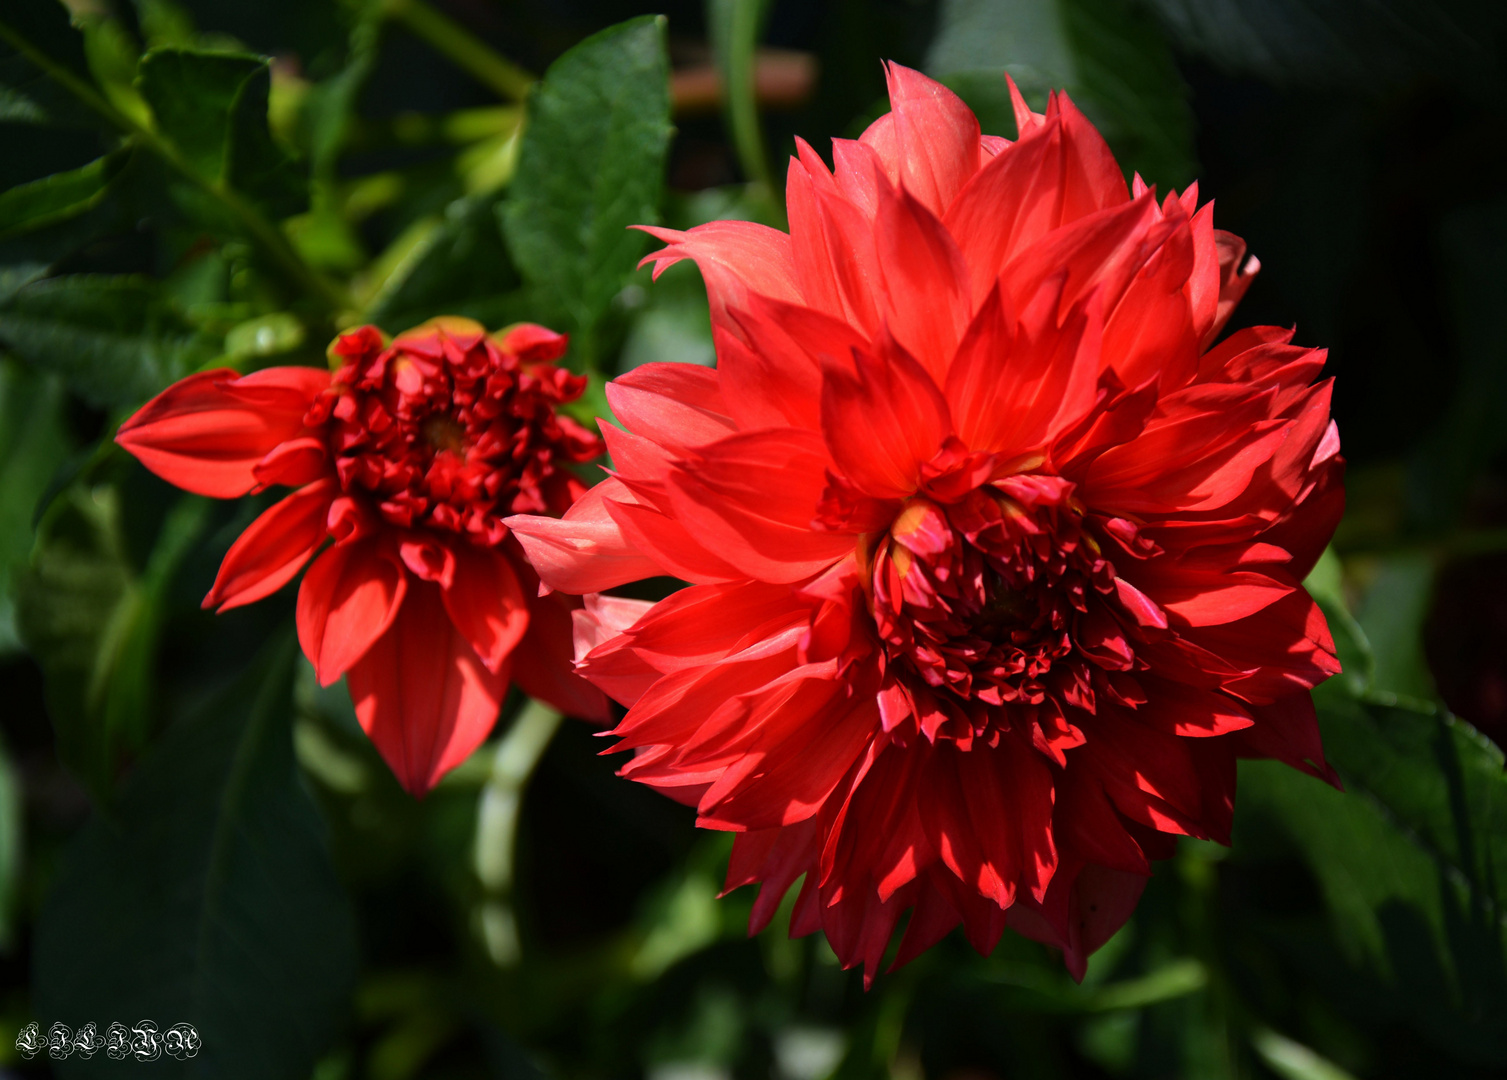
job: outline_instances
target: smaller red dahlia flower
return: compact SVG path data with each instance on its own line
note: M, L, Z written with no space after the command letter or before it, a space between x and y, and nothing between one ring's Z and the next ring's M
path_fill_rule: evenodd
M196 373L167 388L122 425L116 441L160 477L195 494L231 499L283 484L296 490L261 514L231 546L203 606L225 611L265 597L289 582L333 538L304 575L296 605L299 639L323 686L346 675L358 718L406 790L420 796L480 745L496 718L511 675L527 693L574 715L605 720L606 700L571 670L570 600L536 597L538 579L501 518L512 513L560 514L583 489L567 467L600 455L601 441L555 408L580 396L585 381L550 363L564 352L566 338L538 325L520 324L492 336L471 320L441 317L388 341L375 327L364 326L338 338L329 351L338 371L278 366L243 376L226 369Z

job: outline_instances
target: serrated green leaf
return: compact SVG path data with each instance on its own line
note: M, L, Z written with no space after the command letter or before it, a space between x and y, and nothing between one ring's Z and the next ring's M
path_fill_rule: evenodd
M1054 0L1045 4L1030 0L948 0L942 5L938 33L928 54L927 67L975 109L986 133L1013 136L1015 126L1003 74L1007 70L1039 108L1048 90L1065 88L1101 130L1126 170L1140 172L1148 183L1180 188L1194 178L1193 121L1187 89L1157 25L1131 0Z
M297 213L307 203L306 183L294 161L273 140L266 120L271 68L265 58L249 54L162 47L148 52L140 62L139 86L154 115L159 131L170 140L196 172L210 182L236 189L258 201L277 217Z
M303 1080L332 1040L354 980L355 942L350 908L331 863L323 823L294 766L289 725L294 643L281 639L261 655L232 686L176 725L139 764L110 812L96 816L71 847L39 919L34 956L36 1008L57 1017L151 1017L164 1026L185 1019L197 1028L204 1046L190 1062L159 1061L161 1072L177 1076ZM121 1066L100 1053L90 1062L76 1056L57 1067L64 1077L116 1076Z
M508 245L528 284L558 302L568 314L576 345L590 363L594 358L593 330L633 271L646 239L628 226L657 222L669 134L668 62L663 19L646 15L603 31L571 49L551 66L533 99L505 216Z
M63 418L64 392L60 381L28 370L11 359L0 360L0 656L20 648L14 620L12 585L15 576L26 568L32 547L34 509L52 477L73 448Z
M1242 763L1240 819L1273 818L1300 852L1319 883L1341 951L1406 1001L1405 1011L1421 1029L1479 1063L1507 1064L1507 1031L1499 1022L1507 1007L1507 785L1501 752L1467 725L1452 718L1328 697L1320 707L1326 754L1347 787L1343 794L1272 761Z
M188 323L164 297L159 285L145 278L81 275L33 281L0 303L0 343L37 368L61 376L71 389L98 408L115 409L137 405L219 353L217 342Z
M0 240L80 215L98 204L125 163L125 155L117 153L105 156L80 168L56 174L0 192Z

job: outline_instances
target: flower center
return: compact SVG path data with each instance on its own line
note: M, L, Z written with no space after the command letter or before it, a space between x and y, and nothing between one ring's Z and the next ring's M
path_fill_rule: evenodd
M439 414L431 417L423 423L422 429L425 439L435 451L448 451L464 458L466 449L465 428L449 415Z
M362 497L389 523L403 527L426 527L464 534L481 543L495 546L508 535L501 519L513 513L563 513L582 486L566 466L590 460L602 451L601 441L569 418L557 415L556 406L579 397L586 381L548 363L525 365L484 334L452 335L414 333L400 338L378 354L354 358L336 374L328 435L340 481L346 493Z
M1104 637L1116 627L1114 570L1087 529L1084 513L1071 497L1071 484L1053 477L1019 476L977 489L958 502L943 506L921 498L909 501L877 544L872 567L872 612L886 652L885 724L902 741L915 731L932 740L950 739L967 748L977 737L991 743L1017 723L1032 724L1044 745L1065 748L1083 741L1070 719L1075 712L1094 711L1096 692L1122 698L1130 684L1111 686L1109 676L1134 666L1129 647L1104 649Z

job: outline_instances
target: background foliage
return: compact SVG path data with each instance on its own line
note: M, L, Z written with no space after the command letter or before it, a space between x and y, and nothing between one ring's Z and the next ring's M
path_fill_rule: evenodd
M1507 9L1488 0L708 0L674 0L647 16L620 0L8 0L0 6L0 1046L12 1075L186 1074L229 1078L648 1077L652 1080L1087 1077L1285 1078L1499 1077L1507 1063L1507 561ZM998 71L1007 65L1038 106L1047 86L1068 86L1129 166L1165 189L1194 179L1265 264L1237 319L1297 325L1300 342L1330 344L1338 418L1351 464L1347 518L1310 585L1329 613L1347 671L1318 692L1325 742L1347 794L1272 763L1244 763L1233 848L1185 842L1078 987L1046 950L1009 935L989 960L952 939L865 993L820 939L745 938L749 890L716 900L726 838L693 832L687 810L618 778L584 726L511 701L495 739L421 804L405 797L358 730L342 688L320 691L291 640L291 592L218 618L198 610L221 555L260 507L180 495L113 450L108 435L144 398L196 368L318 362L336 329L371 320L394 332L438 313L542 321L573 335L570 363L594 378L581 413L605 413L601 379L646 360L712 361L707 311L694 268L682 264L654 285L633 268L646 240L625 225L742 216L780 223L778 185L792 136L854 135L884 107L881 56L926 69L964 94L992 133L1015 134ZM21 1062L7 1042L25 1021L196 1023L206 1047L193 1063Z

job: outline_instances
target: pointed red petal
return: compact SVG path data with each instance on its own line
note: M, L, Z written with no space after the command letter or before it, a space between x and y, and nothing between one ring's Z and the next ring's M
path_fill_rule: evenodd
M297 601L297 621L299 640L304 652L314 666L321 685L331 685L354 664L391 625L402 604L410 582L401 562L379 537L335 545L318 558L305 575Z
M490 671L498 672L529 626L528 606L509 558L502 552L461 541L449 545L454 561L453 582L441 590L445 608L457 630L467 640Z
M448 771L462 762L483 742L493 726L508 684L508 671L490 672L448 619L437 584L414 581L399 615L349 671L348 682L358 720L407 792L421 797Z
M247 604L271 594L291 580L326 539L328 508L337 490L334 479L324 479L297 490L262 513L238 538L226 554L212 588L203 601L203 607L224 611Z
M303 419L314 396L329 382L329 373L310 368L267 369L241 379L228 368L197 373L177 382L152 399L122 425L115 440L157 475L185 490L212 497L231 498L245 494L258 484L254 471L259 462L280 443L301 433Z

